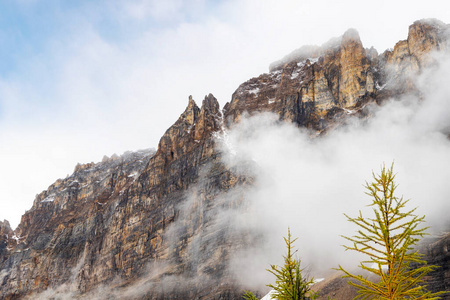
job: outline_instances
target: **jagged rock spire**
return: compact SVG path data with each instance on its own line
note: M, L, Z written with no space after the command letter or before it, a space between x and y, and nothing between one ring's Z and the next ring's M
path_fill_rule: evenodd
M182 285L180 290L163 290L167 298L190 299L194 295L202 295L206 298L241 297L241 289L229 275L226 267L233 254L242 244L243 240L231 235L226 235L212 213L213 207L230 208L230 203L223 201L231 195L238 203L246 200L240 193L239 185L251 184L252 179L241 173L234 173L223 165L212 134L220 130L222 121L219 104L212 94L204 98L200 109L190 95L186 109L161 138L157 153L151 156L141 155L126 161L109 159L101 163L77 168L75 176L56 182L38 196L34 206L24 215L16 233L20 238L4 241L1 230L11 232L5 221L0 223L0 298L23 298L50 288L57 290L60 285L72 284L81 293L112 282L117 278L123 278L128 286L139 280L147 264L164 266L155 278L160 279L180 275L198 280L198 274L207 274L209 280L198 285ZM377 57L376 52L363 49L359 36L349 30L329 48L308 47L265 74L247 81L238 88L224 109L225 118L229 118L230 123L237 122L244 113L273 112L282 120L322 131L327 122L338 122L347 113L352 114L368 101L379 101L382 96L383 77L381 73L386 67L386 61L394 66L393 70L402 76L403 68L423 65L429 51L446 47L444 31L448 27L431 22L419 22L412 25L407 41L400 42L395 49ZM159 291L156 284L146 297L157 300ZM182 210L190 204L192 209L182 217ZM200 260L193 260L192 249L199 253ZM447 238L441 249L449 243ZM217 244L206 244L214 240ZM184 202L187 197L193 201Z

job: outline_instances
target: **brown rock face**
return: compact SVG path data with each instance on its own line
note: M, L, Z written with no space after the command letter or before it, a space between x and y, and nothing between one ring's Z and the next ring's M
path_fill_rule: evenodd
M224 106L224 116L227 127L239 121L243 113L253 114L265 111L276 112L282 120L292 122L318 130L323 130L336 116L343 113L352 114L369 101L381 102L386 98L406 93L416 92L412 78L433 62L432 52L448 49L449 26L437 20L420 20L410 26L407 40L398 42L393 50L378 55L375 49L364 49L357 32L353 29L349 30L340 38L332 40L321 47L306 47L295 51L280 61L271 65L270 73L261 75L242 84L233 95L231 102Z
M416 58L419 64L423 67L432 62L432 58L428 55L431 51L448 50L448 44L447 35L449 34L448 30L448 26L440 21L431 19L429 20L416 21L413 25L410 26L407 41L410 54Z
M102 245L100 235L104 232L108 215L114 206L113 200L123 198L123 190L130 186L147 163L153 151L142 151L133 153L127 153L120 157L109 159L97 164L78 165L72 175L62 180L58 180L45 191L37 196L31 209L25 213L19 226L15 231L16 243L8 243L9 252L5 260L2 264L2 270L9 270L4 279L1 291L3 297L11 297L49 288L71 280L76 276L81 277L84 270L80 269L80 274L72 274L72 270L80 260L102 260L102 257L95 257ZM109 274L105 273L99 278L94 278L97 282ZM80 289L85 288L80 284Z
M450 245L450 232L440 237L435 239L425 240L422 244L421 252L425 255L424 258L429 264L439 266L436 270L431 273L427 278L427 283L429 290L434 292L443 291L448 291L448 293L441 298L444 299L450 299L450 251L449 253Z
M323 129L323 121L329 112L335 110L351 109L358 105L361 101L376 97L376 85L380 79L378 68L378 59L371 58L374 50L364 50L358 34L355 30L349 30L339 39L331 41L313 52L314 57L306 57L296 53L289 55L295 59L286 58L280 63L273 65L271 72L252 79L241 85L233 95L231 102L225 105L224 114L228 125L239 121L244 112L252 114L263 111L271 111L280 114L280 119L318 129Z
M147 286L148 292L133 295L128 298L171 299L206 299L238 296L240 292L232 287L232 278L227 279L226 266L228 252L238 246L229 244L229 240L239 241L239 237L232 238L228 232L226 223L219 226L212 220L214 207L229 205L226 199L220 200L221 194L228 193L236 185L244 184L248 179L234 175L222 165L214 147L212 134L220 130L222 119L218 102L212 95L208 95L199 109L191 97L185 111L161 139L156 153L149 151L130 153L95 164L78 165L72 175L65 179L57 181L37 197L31 209L24 215L16 233L18 241L17 245L10 241L2 249L9 248L1 260L2 279L0 297L5 298L19 297L51 289L57 290L64 284L68 285L64 291L74 298L80 293L88 293L100 285L110 285L116 282L126 285L142 276L148 279ZM186 280L190 285L173 285L176 280ZM162 286L171 286L171 292L163 291ZM123 298L115 293L104 297ZM219 243L225 247L216 248Z
M392 51L387 51L383 54L385 58L389 72L387 80L387 87L392 90L390 95L396 95L411 91L415 92L413 77L422 71L422 69L431 65L436 61L432 54L437 51L444 51L448 49L449 26L437 20L430 19L426 20L417 21L409 27L409 31L407 40L399 41Z
M238 209L245 200L242 187L252 183L251 175L225 168L221 160L221 154L216 148L216 136L225 128L230 127L244 116L265 112L277 113L280 120L322 131L345 116L360 111L368 101L380 101L396 93L394 82L403 81L408 70L419 72L426 65L433 62L428 55L432 51L446 49L446 25L428 20L412 24L407 40L398 43L394 49L379 56L374 49L364 49L357 33L352 30L320 47L306 47L273 64L269 73L263 74L240 85L222 111L213 95L206 96L199 108L191 96L186 109L161 138L156 152L147 150L106 158L101 163L78 165L71 176L58 180L36 198L31 209L25 213L18 228L13 232L6 221L0 223L0 299L27 298L31 299L43 291L48 299L60 292L71 298L83 297L87 299L99 291L103 299L240 299L241 291L228 269L229 256L252 240L250 234L232 230L228 212ZM448 288L448 275L446 270L440 278ZM401 92L407 92L414 89L412 80ZM439 243L429 249L445 249ZM440 259L441 254L431 255Z
M342 48L340 54L340 66L339 89L338 102L340 107L350 107L355 106L359 99L368 93L372 93L374 90L373 68L371 68L370 62L360 40L359 36L356 31L350 30L345 33L342 39Z
M0 263L3 262L3 261L6 256L8 252L7 246L8 242L12 242L11 240L13 239L14 233L10 226L9 222L6 220L2 221L4 222L0 221Z

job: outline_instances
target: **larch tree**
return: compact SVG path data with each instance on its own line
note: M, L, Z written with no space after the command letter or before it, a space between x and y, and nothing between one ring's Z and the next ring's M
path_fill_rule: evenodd
M274 292L271 298L281 300L293 300L314 299L319 295L310 289L314 279L309 279L302 274L303 269L300 269L301 260L294 257L295 252L293 244L298 238L292 239L290 229L288 229L288 236L283 238L286 244L287 250L286 256L283 256L284 260L284 265L282 266L271 265L271 268L267 270L276 277L274 285L270 284L266 286L273 288Z
M423 277L438 267L427 264L423 257L414 247L425 234L426 227L421 226L426 216L416 216L415 209L407 209L406 206L409 201L395 195L396 187L393 165L388 169L383 165L380 176L373 174L373 182L365 185L367 194L373 199L371 205L374 214L372 218L364 217L361 212L354 218L345 215L349 221L357 225L358 229L356 235L351 237L344 237L352 244L344 247L348 250L356 251L365 255L369 258L359 264L360 268L375 276L378 280L370 281L367 276L352 274L341 266L337 268L346 274L343 276L354 280L348 283L358 289L358 296L354 299L438 299L442 293L432 293L427 291Z
M244 291L244 292L243 296L242 296L244 300L260 300L256 297L257 296L250 291Z

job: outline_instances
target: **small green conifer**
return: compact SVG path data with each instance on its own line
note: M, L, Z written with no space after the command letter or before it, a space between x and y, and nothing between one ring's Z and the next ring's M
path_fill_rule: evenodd
M370 281L367 276L351 274L340 265L338 269L345 273L344 277L354 279L348 283L358 289L358 296L354 299L438 299L442 293L432 293L427 291L423 279L425 275L434 270L437 266L427 265L422 256L414 247L425 234L426 227L419 227L424 222L425 216L415 216L415 209L409 210L405 208L408 201L394 195L397 186L394 181L393 163L391 168L387 169L383 165L380 176L373 174L374 183L366 183L367 195L371 196L374 215L372 218L363 217L361 213L355 218L346 216L348 220L360 227L356 235L351 237L343 237L352 242L351 246L343 246L347 249L367 255L368 259L360 263L360 268L376 276L379 280L375 282Z
M252 292L248 291L244 291L243 298L243 299L248 300L259 300Z
M267 285L275 291L272 296L272 299L285 300L293 300L316 299L317 294L311 290L311 285L313 284L313 280L303 276L300 267L301 260L294 258L293 244L298 239L296 238L292 240L290 229L288 229L288 236L283 238L287 248L287 254L284 258L284 265L280 267L275 265L271 265L271 268L267 270L276 277L274 286L271 284Z

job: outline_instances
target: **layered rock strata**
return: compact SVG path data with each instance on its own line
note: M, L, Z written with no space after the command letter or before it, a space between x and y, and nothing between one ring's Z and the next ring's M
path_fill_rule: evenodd
M0 221L0 263L2 262L2 258L6 257L9 251L8 244L14 244L13 240L15 236L13 231L10 226L9 222L6 220L2 221L4 222Z
M224 285L219 282L227 276L224 272L228 254L235 246L231 244L222 248L214 247L219 243L224 245L239 238L231 238L225 226L217 226L212 211L216 205L224 206L231 205L228 201L219 199L222 193L229 193L233 186L244 183L249 179L237 176L223 166L215 150L212 134L220 131L222 118L218 102L212 95L207 95L200 109L191 97L186 109L174 125L169 128L161 139L156 153L149 151L135 152L107 159L97 164L78 165L72 175L63 180L59 180L37 196L31 209L25 213L16 232L18 244L8 243L9 250L2 257L1 297L6 299L20 297L52 289L54 294L67 293L74 297L91 292L101 285L112 285L119 289L126 290L128 285L144 275L148 280L144 285L153 287L146 293L134 295L129 298L170 299L180 297L184 299L199 298L210 299L211 295L236 297L239 293L230 284ZM190 285L175 285L181 279ZM190 282L188 278L203 278ZM170 291L163 290L163 286L170 287ZM110 294L114 298L122 298L114 294Z
M390 96L395 96L400 95L406 92L416 91L415 86L414 77L418 74L425 68L437 63L436 52L443 52L448 50L449 44L449 26L437 20L422 20L416 22L409 27L408 38L398 42L392 50L387 50L381 55L381 60L386 63L386 69L384 72L387 78L385 83Z
M229 230L232 222L224 212L239 208L245 200L245 189L240 188L252 183L251 175L226 168L221 160L221 154L216 145L216 136L241 120L243 116L264 112L276 113L280 120L311 128L313 132L322 132L349 114L362 113L365 103L381 102L388 97L401 93L414 92L414 83L406 74L410 71L418 72L433 63L432 52L447 49L447 34L448 26L437 21L419 21L410 26L408 39L397 43L394 49L378 55L374 49L364 49L356 31L350 29L343 36L320 47L303 48L271 66L270 72L251 79L240 85L222 111L217 100L211 94L205 97L200 108L190 96L187 108L161 138L157 151L140 151L112 157L96 164L78 165L71 176L58 180L36 198L31 209L25 213L18 228L12 232L7 222L0 222L0 298L7 299L33 297L40 293L53 296L61 292L74 297L89 297L100 290L101 298L144 299L240 299L240 288L228 271L227 264L231 254L249 242L242 233ZM448 287L446 274L442 279Z
M323 130L335 120L343 115L356 113L367 103L373 101L381 102L390 97L406 93L416 92L412 78L434 62L433 53L448 49L449 27L438 20L420 20L409 27L408 39L397 43L393 50L388 50L379 56L374 48L364 49L358 34L354 29L349 30L340 38L334 39L320 47L304 47L291 53L283 59L271 65L270 72L251 79L241 85L232 96L232 100L224 106L224 115L227 125L231 126L240 120L243 114L252 114L268 111L278 114L281 120L291 122L317 130Z

